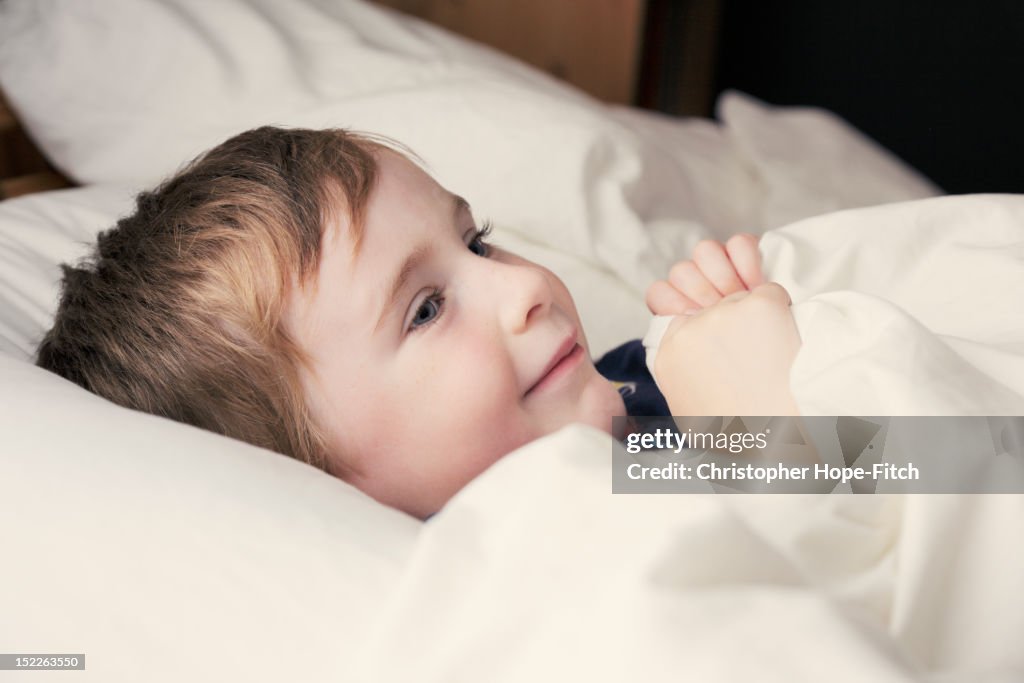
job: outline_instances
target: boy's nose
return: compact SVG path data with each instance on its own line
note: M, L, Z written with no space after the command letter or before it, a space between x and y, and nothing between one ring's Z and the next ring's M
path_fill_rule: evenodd
M505 330L512 334L523 333L538 318L543 317L552 304L553 294L550 284L543 271L531 265L507 265L497 276L497 285L501 290L500 313L500 321Z

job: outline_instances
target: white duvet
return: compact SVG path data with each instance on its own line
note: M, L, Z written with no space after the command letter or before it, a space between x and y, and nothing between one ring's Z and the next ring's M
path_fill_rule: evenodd
M570 428L509 456L468 487L428 525L396 595L373 635L363 663L370 681L640 680L761 681L1018 681L1024 679L1024 589L1019 582L1024 574L1024 495L813 496L611 495L610 438L583 428ZM942 198L825 215L765 235L763 247L770 276L790 288L803 344L791 377L798 403L805 414L1024 414L1024 321L1015 298L1024 288L1024 198L1004 196Z
M803 345L790 378L802 413L828 415L1024 415L1024 316L1019 299L1024 289L1024 197L991 195L941 198L833 214L792 225L765 236L763 246L770 276L790 289Z
M363 664L371 681L673 680L736 681L1020 681L1024 670L1019 644L1024 625L1020 583L1024 560L1019 547L1024 506L1021 496L822 496L610 495L607 438L595 432L573 427L512 455L475 482L427 526L393 600L372 634Z

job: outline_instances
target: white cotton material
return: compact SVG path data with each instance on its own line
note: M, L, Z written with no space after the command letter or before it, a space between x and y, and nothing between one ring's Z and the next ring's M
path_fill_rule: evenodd
M642 339L642 345L644 346L646 354L646 366L657 384L657 377L655 373L655 360L663 338L673 320L677 316L661 315L656 315L651 318L647 332Z
M802 415L1024 415L1024 321L1017 294L1024 290L1024 197L1007 194L939 198L835 213L800 222L765 235L761 244L767 276L789 290L802 343L791 373L791 387Z
M614 495L610 493L612 439L599 431L574 425L510 454L467 487L427 525L393 600L360 651L360 680L379 682L478 680L678 681L681 677L710 682L824 680L839 683L964 683L1019 680L1024 664L1018 641L1024 629L1024 600L1019 589L1024 551L1014 540L1024 531L1024 495Z

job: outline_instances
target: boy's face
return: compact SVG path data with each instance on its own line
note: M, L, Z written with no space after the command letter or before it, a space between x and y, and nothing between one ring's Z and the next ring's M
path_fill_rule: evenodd
M481 242L468 207L408 160L392 152L380 152L378 180L369 200L359 252L355 252L347 217L325 231L319 270L311 283L296 291L287 309L290 330L311 361L302 378L314 419L324 429L335 471L379 501L422 517L438 511L450 497L504 454L575 421L611 431L611 416L624 413L620 395L595 371L573 301L563 283L551 271Z

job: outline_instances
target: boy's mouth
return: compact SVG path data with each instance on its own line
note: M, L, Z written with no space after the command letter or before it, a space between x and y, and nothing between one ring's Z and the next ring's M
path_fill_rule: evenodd
M556 382L561 377L570 372L584 355L584 348L576 341L576 335L572 334L563 341L553 355L538 378L526 392L524 396L528 396L537 391Z

